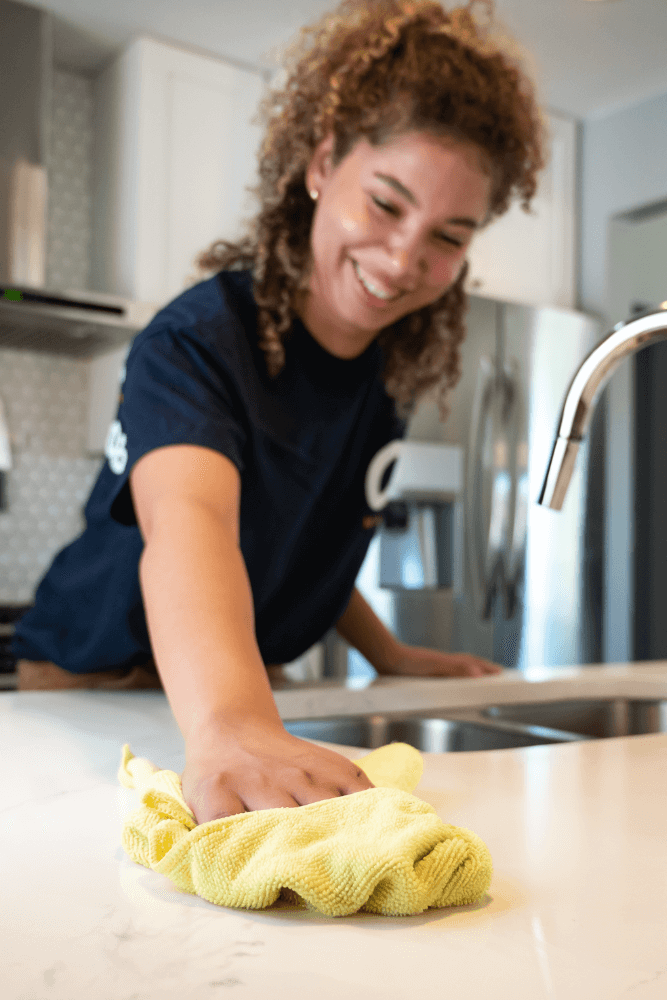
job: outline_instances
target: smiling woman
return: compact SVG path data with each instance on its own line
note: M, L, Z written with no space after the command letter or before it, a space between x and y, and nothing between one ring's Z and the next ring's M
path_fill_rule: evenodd
M461 273L473 232L481 227L490 209L490 171L476 147L456 141L432 139L427 133L412 132L377 148L362 138L336 169L331 166L332 135L319 145L306 173L307 190L319 193L311 234L311 256L308 289L297 296L297 311L313 336L330 352L340 357L355 357L362 353L384 328L440 300Z
M163 687L186 743L183 794L199 823L247 811L302 805L371 789L372 783L350 760L287 733L273 699L266 667L298 659L334 627L380 674L472 678L499 672L501 667L468 654L422 649L400 642L383 625L354 586L377 524L364 489L367 470L382 447L405 434L405 416L423 392L437 384L442 398L459 377L459 344L464 334L466 251L477 230L507 208L513 193L530 202L541 162L540 116L528 81L473 17L471 5L448 12L431 0L346 0L330 16L306 29L287 59L287 84L266 100L267 129L259 160L259 213L238 245L220 241L200 256L200 267L216 272L170 302L135 339L127 358L121 400L107 443L105 462L85 509L86 531L55 557L15 635L20 687Z
M448 11L433 0L344 0L335 10L305 28L283 56L285 84L266 96L259 114L266 131L259 159L258 212L245 239L235 244L220 239L197 259L202 271L253 265L254 294L259 307L260 342L272 377L285 363L284 347L295 316L308 319L314 335L341 357L353 357L374 333L384 353L384 384L405 417L425 391L436 385L442 418L447 414L446 396L460 376L459 346L464 336L466 252L475 231L504 213L516 195L528 209L542 165L543 123L531 82L516 57L517 43L493 33L472 14L477 2ZM491 16L493 3L478 4Z

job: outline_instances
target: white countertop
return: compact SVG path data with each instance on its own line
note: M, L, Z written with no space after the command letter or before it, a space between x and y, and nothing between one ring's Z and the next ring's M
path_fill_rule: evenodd
M363 914L331 919L286 906L264 911L227 910L177 890L168 879L129 861L119 843L123 817L139 803L139 792L122 788L116 779L122 744L128 741L133 753L180 773L184 764L182 740L162 692L65 691L0 693L3 798L0 822L0 997L4 1000L183 1000L221 997L332 1000L400 1000L417 995L493 1000L664 1000L667 996L667 733L475 753L423 754L425 767L416 795L433 805L443 821L472 829L486 841L495 863L490 892L479 904L400 918ZM379 679L370 691L328 689L327 699L342 699L336 710L348 713L370 699L371 710L431 707L466 707L491 702L536 700L588 696L667 697L667 663L550 671L527 678L510 673L485 680L437 680ZM276 690L276 700L284 718L288 709L321 708L323 691ZM334 747L350 759L367 751Z
M420 712L426 709L467 709L482 705L564 700L575 698L667 698L667 661L644 661L634 664L629 663L568 667L535 667L522 672L511 670L481 678L430 678L380 677L357 684L352 680L325 680L317 683L309 682L278 681L273 686L274 697L282 718L291 720L336 715L361 715L374 712Z

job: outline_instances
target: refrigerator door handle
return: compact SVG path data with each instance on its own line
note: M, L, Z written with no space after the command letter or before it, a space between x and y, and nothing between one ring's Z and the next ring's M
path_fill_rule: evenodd
M466 488L465 521L466 547L469 559L473 602L480 617L485 621L491 617L495 593L503 586L504 572L504 557L506 552L512 499L512 481L510 465L510 443L505 432L508 406L511 402L511 386L504 372L499 374L495 361L484 355L480 360L472 418Z
M503 590L505 619L510 620L516 612L519 601L519 588L524 574L528 508L528 445L522 434L524 418L518 362L513 360L505 364L506 405L504 415L504 430L509 449L508 464L511 483L511 491L508 524L503 554Z

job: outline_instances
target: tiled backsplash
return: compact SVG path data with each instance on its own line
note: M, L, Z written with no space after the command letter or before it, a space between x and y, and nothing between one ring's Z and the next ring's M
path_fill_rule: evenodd
M78 74L56 69L54 77L48 164L47 170L49 190L46 263L46 284L48 288L60 290L89 288L92 227L91 223L92 201L93 92L91 79Z
M102 460L87 458L85 448L88 399L88 362L57 355L17 350L0 350L0 395L3 399L11 437L13 467L7 477L7 509L0 513L0 603L30 603L36 587L55 554L83 530L82 508L97 476ZM46 270L46 286L55 290L88 289L91 228L92 81L79 74L59 69L55 70L48 163L49 195Z
M0 604L31 604L36 587L56 553L81 533L85 525L81 512L104 460L85 455L89 371L87 362L58 355L17 350L0 350L0 387L11 435L13 467L7 478L7 510L0 513ZM49 191L46 268L46 286L52 290L88 289L91 228L92 107L92 81L76 72L56 70L54 84L48 169ZM290 680L313 680L321 677L324 669L322 644L318 644L284 670ZM363 664L357 665L357 673L365 671Z

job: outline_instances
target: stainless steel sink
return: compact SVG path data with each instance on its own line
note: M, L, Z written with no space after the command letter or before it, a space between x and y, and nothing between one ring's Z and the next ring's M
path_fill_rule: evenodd
M416 715L375 714L355 717L349 716L283 722L287 731L298 737L363 748L374 749L392 742L405 742L424 752L463 752L514 748L588 739L585 735L558 731L554 728L503 720L485 720L480 716L477 720L447 718L431 713Z
M506 721L542 726L553 727L592 738L604 738L667 732L667 700L615 699L576 700L491 706L481 710L481 716L493 722Z

